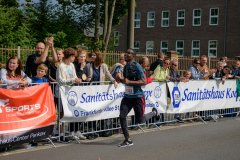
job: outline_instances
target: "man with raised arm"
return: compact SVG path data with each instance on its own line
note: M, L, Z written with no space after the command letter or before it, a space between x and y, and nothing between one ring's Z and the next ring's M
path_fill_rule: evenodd
M49 37L51 38L46 38L46 47L44 43L40 42L37 44L36 49L36 53L28 56L25 67L25 73L30 77L36 76L36 72L38 65L43 64L45 64L48 68L50 63L54 63L57 62L57 55L54 49L53 41L53 37ZM48 56L49 46L52 52L52 57L50 57ZM46 77L47 79L49 75L48 72Z
M125 86L124 98L122 99L120 107L120 120L121 126L125 139L119 146L120 147L132 146L134 142L130 139L128 131L128 127L127 123L126 118L128 114L131 110L133 108L135 112L136 119L139 124L146 122L146 121L154 116L158 122L159 118L160 120L160 117L156 108L152 108L152 112L144 115L145 101L145 96L141 86L147 84L146 78L144 74L143 69L140 64L135 62L134 60L136 53L137 52L133 49L128 49L125 54L125 61L128 63L124 66L123 73L123 77L117 76L115 80L118 82L122 82Z

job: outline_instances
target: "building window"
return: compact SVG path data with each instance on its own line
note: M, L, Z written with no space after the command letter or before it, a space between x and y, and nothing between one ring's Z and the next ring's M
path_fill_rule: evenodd
M146 44L146 53L149 54L153 54L154 41L147 41Z
M217 57L217 40L209 40L208 49L208 57Z
M155 12L148 12L147 21L147 27L154 27L155 23Z
M162 11L162 27L169 27L169 11Z
M114 31L114 42L115 46L118 46L119 44L119 31Z
M200 55L200 41L198 40L193 40L192 43L192 57L199 57Z
M193 12L193 26L200 26L201 24L201 9L194 9Z
M137 13L135 13L134 26L134 28L140 28L140 21L141 13L139 12Z
M139 53L139 49L140 43L139 41L134 41L134 50L138 53Z
M183 56L184 45L184 41L183 40L179 40L177 41L176 42L176 51L179 52L179 56Z
M185 10L178 10L177 13L177 26L184 26L185 22Z
M166 54L166 53L168 50L168 41L161 41L161 47L160 51L165 54Z
M209 24L212 25L218 25L218 21L219 9L217 8L211 8L210 11L210 15Z

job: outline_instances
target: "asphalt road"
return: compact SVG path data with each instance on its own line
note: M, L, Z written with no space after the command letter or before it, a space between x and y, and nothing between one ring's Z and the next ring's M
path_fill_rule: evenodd
M28 159L33 160L111 160L115 159L130 160L185 160L193 159L198 160L204 160L208 159L213 160L240 160L240 118L231 118L222 118L217 122L210 121L206 124L202 123L198 123L191 125L186 125L182 127L168 127L174 129L167 129L167 127L160 131L155 129L143 134L139 129L136 135L133 132L131 138L133 139L134 145L129 147L121 148L117 145L123 141L123 135L121 135L96 141L85 140L80 144L73 142L69 145L63 145L56 148L50 147L44 149L25 152L21 152L3 156L0 156L0 160L24 160Z

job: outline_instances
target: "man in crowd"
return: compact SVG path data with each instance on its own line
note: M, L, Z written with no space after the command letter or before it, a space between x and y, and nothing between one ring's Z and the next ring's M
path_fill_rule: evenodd
M36 49L36 53L28 56L25 67L25 73L30 77L36 76L37 75L36 72L38 65L43 64L44 64L48 67L49 67L49 63L53 63L57 62L57 55L54 49L53 41L53 37L49 37L51 38L46 39L46 47L44 43L40 42L37 44ZM50 57L48 56L49 46L51 49L53 57ZM48 78L49 75L48 72L46 77Z
M149 77L146 76L146 72L145 68L148 66L149 62L149 61L148 57L144 56L140 58L139 63L142 67L147 81L147 84L152 82L153 78L154 80L154 75L153 74Z
M234 63L234 64L231 68L232 74L234 77L234 79L240 79L240 68L239 70L240 65L240 61L238 60L237 59Z
M199 71L204 74L204 73L208 72L207 75L206 73L202 79L207 80L209 80L209 76L210 78L214 72L214 70L210 70L208 66L207 65L207 57L204 55L202 55L200 59L200 62Z
M189 81L184 78L186 77L181 77L177 68L178 64L178 60L176 59L172 59L170 64L170 68L169 75L167 75L167 79L171 80L169 81L178 82L182 81L185 82ZM175 117L175 121L180 123L184 123L184 122L179 116L179 114L176 114ZM170 94L169 92L168 94ZM170 95L169 96L170 98Z
M159 52L157 56L158 59L154 62L152 63L150 67L150 71L149 76L151 76L158 65L160 65L162 67L163 66L164 54L161 52Z
M223 73L222 70L224 66L224 63L220 61L221 62L218 62L215 70L216 70L215 74L214 72L211 78L210 76L211 79L222 78L223 77Z
M149 119L153 117L155 117L157 121L161 118L160 117L156 108L152 108L152 112L144 115L145 100L145 96L143 91L141 87L142 86L147 84L145 75L144 74L143 69L140 64L134 61L136 53L137 52L133 49L128 49L125 54L125 60L127 63L124 67L123 76L121 79L118 75L115 80L119 83L119 81L125 84L125 89L124 96L121 102L120 109L120 120L121 126L125 139L119 146L120 147L132 146L134 142L130 139L128 131L128 127L126 118L128 114L131 110L132 108L134 109L137 122L141 124L145 122Z

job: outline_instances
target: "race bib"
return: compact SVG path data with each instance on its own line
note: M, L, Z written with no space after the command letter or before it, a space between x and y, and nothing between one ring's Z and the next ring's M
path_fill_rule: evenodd
M125 86L125 91L128 95L128 93L133 94L134 93L134 89L133 86Z

